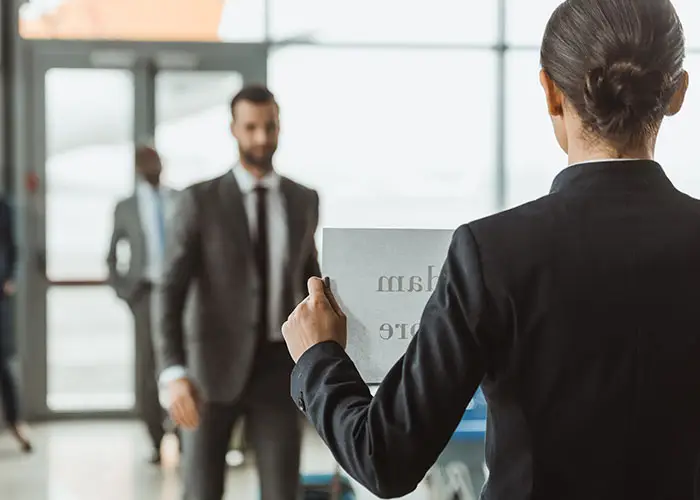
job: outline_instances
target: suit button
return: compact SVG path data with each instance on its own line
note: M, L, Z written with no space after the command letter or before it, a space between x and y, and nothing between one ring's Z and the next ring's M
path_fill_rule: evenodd
M297 405L299 409L303 412L307 411L306 410L306 407L305 402L303 398L303 395L300 395L297 399Z

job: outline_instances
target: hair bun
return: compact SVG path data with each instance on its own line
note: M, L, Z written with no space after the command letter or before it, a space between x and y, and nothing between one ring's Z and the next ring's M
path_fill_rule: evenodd
M661 71L646 70L632 61L619 61L607 67L597 67L587 73L585 83L584 98L589 124L606 137L611 137L645 127L660 117L664 104L664 95L668 87L667 79Z

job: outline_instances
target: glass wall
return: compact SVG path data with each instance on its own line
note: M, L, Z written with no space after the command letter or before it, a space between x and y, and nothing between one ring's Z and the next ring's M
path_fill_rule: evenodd
M513 50L506 53L505 103L506 111L505 136L506 188L506 201L509 206L518 205L546 194L549 190L554 177L566 164L566 156L556 143L539 79L539 50Z
M54 68L46 74L46 144L47 148L46 177L47 277L52 281L75 280L101 280L107 277L106 253L112 228L112 218L115 204L132 192L134 178L133 155L134 122L133 118L134 96L133 74L127 70Z
M157 0L25 0L21 6L20 27L25 38L70 38L128 40L269 41L269 82L282 104L283 135L278 159L282 171L319 189L323 195L323 224L338 226L406 226L447 227L546 194L554 176L566 163L554 140L538 80L538 47L548 19L561 0L503 0L486 2L459 0L408 2L396 0L181 0L176 10ZM167 90L188 87L210 97L229 95L241 84L232 74L187 76L185 71L158 75L156 94L158 113L156 140L172 164L169 175L179 188L191 180L183 171L185 159L196 159L210 173L218 172L236 153L223 124L227 117L223 98L186 123L168 118L168 108L180 106ZM682 153L691 129L685 125L700 118L692 91L685 111L666 128L659 145L659 157L682 189L700 192L699 179L689 164L692 155ZM685 24L689 48L688 69L697 68L700 49L700 3L695 0L673 0ZM176 139L208 125L217 125L206 135L209 147L195 152Z
M106 257L113 225L114 208L117 202L132 192L134 180L133 153L134 122L133 118L134 98L133 74L129 70L107 69L76 69L54 68L47 73L45 80L46 152L46 276L51 284L47 296L47 404L52 411L67 411L95 409L125 410L134 406L134 375L135 349L129 310L105 284L83 289L59 284L72 281L101 281L107 278Z
M414 1L398 0L357 0L350 2L346 0L270 0L270 28L269 37L274 40L302 39L319 43L367 44L378 43L441 45L439 44L488 44L497 42L497 1L453 0Z
M475 74L495 75L495 53L486 50L364 49L292 46L277 50L270 57L269 82L281 103L282 133L278 162L281 171L318 189L322 195L322 225L337 227L406 227L453 228L465 217L478 217L494 210L493 172L496 128L493 122L483 122L472 117L486 116L494 109L496 96L492 78L474 78Z
M183 71L161 71L156 74L155 87L155 103L156 119L155 144L164 162L163 182L170 187L181 189L200 181L218 176L231 168L237 157L230 130L230 102L232 97L243 85L243 77L236 72L212 71L201 72Z
M443 0L437 3L392 1L352 2L309 0L269 0L269 36L274 46L269 58L269 82L281 102L283 133L277 162L284 172L317 188L322 193L322 224L328 226L395 227L451 227L500 209L511 207L547 194L555 175L566 166L566 157L556 144L539 81L539 46L548 19L561 0L483 2ZM692 124L700 119L700 105L692 90L682 115L669 119L659 143L658 155L674 181L683 190L700 196L700 169L692 167ZM689 45L688 70L700 72L700 4L694 0L674 0L684 22ZM506 187L503 196L499 196L499 185ZM292 42L275 45L280 39Z
M700 198L700 166L698 162L695 146L698 140L698 123L700 123L700 50L689 55L686 61L686 68L691 78L691 84L682 110L678 115L666 119L666 123L662 130L657 147L657 157L676 186L680 189L693 197ZM700 38L696 38L695 37L700 47ZM700 9L696 13L700 19Z
M313 187L321 192L321 225L333 227L401 227L454 228L466 219L484 216L497 209L495 167L497 160L498 123L491 118L498 106L497 68L498 52L492 49L498 40L498 2L443 0L435 2L409 2L394 0L347 2L336 0L270 0L270 37L274 43L268 62L269 82L281 105L282 132L278 161L280 171ZM305 43L275 46L274 41L286 39Z
M547 22L556 7L561 4L563 0L539 0L533 1L511 0L505 0L506 16L506 39L509 45L534 47L539 46ZM700 3L696 0L671 0L675 7L683 23L687 38L688 44L696 49L700 47Z

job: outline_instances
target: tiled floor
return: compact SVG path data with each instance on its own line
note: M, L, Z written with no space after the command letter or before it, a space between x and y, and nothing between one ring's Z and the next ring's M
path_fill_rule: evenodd
M180 500L180 483L177 465L176 445L166 442L166 456L162 468L153 467L145 463L148 450L145 434L140 424L133 422L69 422L36 426L30 431L36 450L33 455L23 456L18 452L14 442L6 435L0 436L0 500ZM301 468L305 472L327 472L332 470L333 461L328 451L313 430L309 429L305 436ZM257 500L257 478L253 466L244 466L229 473L226 500ZM405 499L427 500L428 493L422 487ZM376 498L355 484L358 500L368 500Z

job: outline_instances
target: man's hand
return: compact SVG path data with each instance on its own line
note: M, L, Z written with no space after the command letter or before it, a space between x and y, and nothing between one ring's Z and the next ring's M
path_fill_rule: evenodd
M10 296L14 295L16 289L15 286L14 282L11 280L9 280L4 283L3 288L3 292L5 296Z
M293 360L297 362L304 352L315 345L325 341L337 341L344 349L347 341L347 320L331 291L320 278L311 278L308 282L309 295L304 301L300 303L282 327L282 333Z
M181 378L173 381L168 384L168 393L170 401L169 413L175 424L182 428L189 429L196 428L199 424L198 397L195 389L189 379L185 378Z

